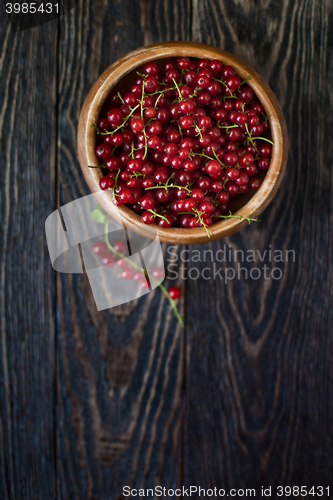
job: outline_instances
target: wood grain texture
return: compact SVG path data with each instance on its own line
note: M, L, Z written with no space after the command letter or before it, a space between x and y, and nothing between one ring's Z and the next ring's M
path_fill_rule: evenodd
M329 231L332 223L332 173L331 168L332 144L327 142L332 121L326 110L331 97L332 64L328 57L333 41L329 28L332 17L332 2L323 2L318 9L313 2L251 2L193 1L192 40L210 43L231 51L253 66L267 80L283 107L289 133L290 151L286 175L278 194L266 211L260 216L261 222L219 242L198 247L203 258L205 249L211 248L214 253L225 246L238 250L259 249L262 255L264 250L295 250L295 262L271 263L266 258L264 262L242 263L239 251L238 262L249 271L256 266L263 272L263 265L280 267L283 271L281 279L245 279L245 271L241 271L241 279L237 279L237 262L214 263L225 272L227 267L236 270L236 279L225 282L218 277L214 281L192 280L187 285L187 350L185 434L184 483L210 487L217 485L233 488L286 485L332 485L332 449L333 439L332 370L333 348L331 336L332 316L332 237ZM188 264L188 273L195 275L195 268L213 270L213 263L192 263ZM200 303L200 318L193 310L194 303Z
M54 76L57 62L57 22L13 35L7 23L7 17L2 15L0 21L0 131L1 199L0 204L1 292L0 312L1 320L0 368L0 498L5 499L24 499L43 500L55 497L54 397L55 363L54 334L55 312L55 274L51 268L45 241L45 217L55 209L55 115L56 89Z
M120 498L123 485L152 487L161 483L174 488L177 483L180 471L181 435L181 402L183 378L183 332L176 322L159 289L140 300L107 311L97 312L87 276L57 275L58 320L57 325L57 454L58 497L66 499L78 498L97 499ZM171 2L165 12L163 2L153 8L152 3L130 1L121 2L81 2L61 21L59 67L59 155L58 164L59 186L59 206L89 193L77 159L76 144L76 133L80 109L92 84L103 70L122 55L144 44L147 37L188 36L189 31L176 18L184 8L184 2ZM156 25L150 35L144 35L144 28L161 8L166 17L162 23ZM163 32L166 28L171 30L168 36Z

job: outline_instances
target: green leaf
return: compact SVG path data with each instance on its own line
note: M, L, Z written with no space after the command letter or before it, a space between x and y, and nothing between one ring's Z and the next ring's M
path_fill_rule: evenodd
M97 204L94 209L92 213L92 216L94 220L98 223L104 224L106 219L106 215L104 209L98 204Z

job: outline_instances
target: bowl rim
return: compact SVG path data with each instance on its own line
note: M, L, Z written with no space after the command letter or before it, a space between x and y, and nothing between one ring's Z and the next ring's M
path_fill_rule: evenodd
M88 165L97 165L98 161L95 151L96 137L96 130L90 125L97 121L100 110L111 90L120 80L137 67L148 62L165 58L186 56L199 58L218 59L224 63L232 65L242 80L252 77L247 83L254 91L265 110L266 114L270 116L269 121L274 144L270 166L260 187L245 205L240 208L235 214L255 218L265 209L274 196L281 182L286 167L288 152L288 136L286 124L283 113L277 99L268 85L254 69L235 55L213 46L199 43L177 41L179 42L164 42L139 48L123 56L108 67L96 81L88 94L81 111L78 128L78 152L81 168L87 183L92 192L100 191L99 182L101 170L89 168ZM210 229L210 238L202 228L193 229L173 227L166 229L162 228L156 223L152 225L160 240L164 242L186 244L207 242L222 238L246 226L248 223L245 219L231 218L222 220L213 224ZM115 207L110 193L105 191L101 201L103 208L111 215L117 210L120 214L125 225L130 224L132 228L136 228L140 233L149 237L151 233L148 226L141 222L140 216L126 206Z

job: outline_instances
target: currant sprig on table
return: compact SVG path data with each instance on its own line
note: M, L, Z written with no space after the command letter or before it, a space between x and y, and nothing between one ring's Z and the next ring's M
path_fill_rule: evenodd
M102 258L102 263L107 267L117 266L119 269L119 278L127 280L135 280L143 289L147 289L151 287L150 282L151 280L158 284L159 288L168 301L173 312L181 326L184 327L184 322L178 310L177 301L181 296L181 290L176 286L171 286L168 291L160 282L161 278L165 275L164 269L156 267L148 272L146 269L138 265L126 256L127 244L125 240L118 240L111 244L109 240L109 229L110 217L104 211L101 206L97 205L92 214L93 219L98 223L104 224L104 231L105 235L104 240L95 242L93 249L94 253Z
M269 118L252 90L246 83L250 80L250 75L242 81L233 68L217 60L195 59L182 57L157 64L153 62L145 64L144 73L136 74L130 92L113 91L109 96L97 123L92 124L97 133L96 155L102 162L90 168L100 168L104 175L100 180L101 190L112 189L117 205L128 204L132 210L140 215L143 223L148 224L158 223L162 228L177 227L191 228L202 227L210 236L209 227L222 219L243 217L249 222L258 220L250 217L233 214L229 207L233 198L244 195L248 190L254 191L260 188L263 176L269 167L273 143L270 136Z

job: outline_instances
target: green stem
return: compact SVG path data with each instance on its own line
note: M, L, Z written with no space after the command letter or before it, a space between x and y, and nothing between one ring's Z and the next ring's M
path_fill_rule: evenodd
M257 219L251 218L250 219L249 215L245 216L239 215L233 215L231 211L229 214L230 215L223 215L213 216L215 217L224 218L222 219L235 218L239 218L240 220L245 219L248 221L249 225L250 225L251 222L260 222L260 220L256 218Z
M146 188L144 189L148 190L153 189L158 189L162 188L168 190L168 188L172 188L172 187L180 189L185 189L190 195L192 192L192 190L186 186L181 186L171 183L173 184L165 185L158 185Z
M104 133L100 131L95 123L91 125L92 128L93 126L96 130L98 134L103 135L112 135L124 126L126 122L134 112L140 105L139 103L138 105L133 108L127 117L125 117L122 124L117 127L117 128L110 132L106 132Z
M197 209L193 209L193 211L197 216L199 220L200 221L202 226L206 232L209 238L210 238L211 233L210 232L207 225L204 222L202 218L203 212L201 212Z
M243 81L241 83L238 88L242 87L241 86L252 78L252 76L250 76Z
M168 222L169 223L171 222L164 216L155 212L153 209L148 209L147 211L151 212L151 213L157 217L161 218Z
M177 83L173 77L174 86L175 85L179 95L179 98L182 99L182 96L179 88Z
M260 139L268 142L273 145L274 145L274 142L273 142L266 138L262 137L255 137L255 139Z

